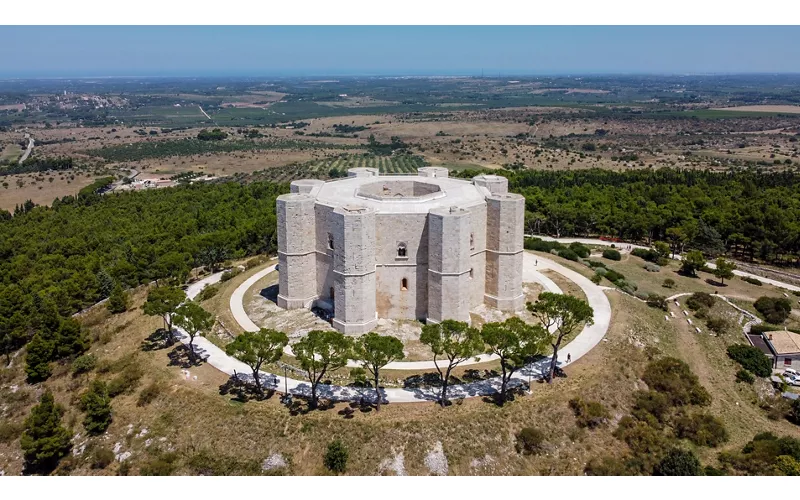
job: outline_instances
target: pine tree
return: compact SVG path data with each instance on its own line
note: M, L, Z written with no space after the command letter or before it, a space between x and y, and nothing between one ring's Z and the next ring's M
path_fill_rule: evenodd
M98 380L95 380L87 391L82 395L80 403L81 409L85 412L84 427L89 434L95 435L103 433L108 427L112 420L112 414L111 401L106 383Z
M112 314L116 314L124 312L128 309L129 303L129 298L118 282L114 287L107 301L107 308Z
M105 298L110 296L114 288L114 280L108 273L105 269L101 269L97 274L98 290L101 298Z
M21 447L24 453L26 473L48 473L56 467L60 459L68 454L71 447L71 433L61 425L61 418L63 414L63 408L55 403L51 392L46 392L41 397L40 404L34 407L25 422L25 430L21 438Z
M27 347L25 371L30 382L39 382L45 380L52 374L50 364L55 348L54 343L42 335L37 333L29 343Z
M72 318L67 318L61 320L56 337L56 355L58 359L80 354L84 352L88 347L89 343L81 325L78 321Z

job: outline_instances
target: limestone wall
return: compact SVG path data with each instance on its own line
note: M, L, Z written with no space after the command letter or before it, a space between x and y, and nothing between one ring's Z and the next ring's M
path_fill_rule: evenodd
M455 319L461 321L469 321L470 297L470 287L469 276L471 265L470 239L471 227L469 211L455 207L431 209L429 216L428 321L439 322L445 319Z

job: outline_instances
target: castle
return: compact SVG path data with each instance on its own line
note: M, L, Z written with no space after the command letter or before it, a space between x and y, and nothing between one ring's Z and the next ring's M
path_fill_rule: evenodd
M288 309L319 307L332 312L333 327L347 334L360 334L373 330L379 318L404 319L438 322L447 319L470 321L470 309L485 304L509 312L523 307L522 283L524 196L508 193L507 178L491 175L479 175L471 181L449 178L446 167L423 167L414 175L379 175L377 169L355 168L349 170L347 178L326 182L318 180L299 180L291 183L291 193L277 198L279 274L278 306Z

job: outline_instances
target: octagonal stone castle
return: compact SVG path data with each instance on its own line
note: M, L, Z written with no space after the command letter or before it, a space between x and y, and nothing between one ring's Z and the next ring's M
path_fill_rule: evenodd
M318 180L299 180L291 183L291 193L277 198L279 277L278 305L287 309L318 307L331 312L333 328L348 334L360 334L373 330L379 318L419 320L434 322L450 319L470 322L470 310L482 304L508 311L520 309L524 302L522 283L524 196L508 193L507 178L483 174L469 181L449 178L447 168L423 167L414 175L379 175L377 169L355 168L349 170L347 178L326 182Z

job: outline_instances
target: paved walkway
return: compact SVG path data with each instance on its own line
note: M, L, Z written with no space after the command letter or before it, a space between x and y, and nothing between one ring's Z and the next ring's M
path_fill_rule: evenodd
M599 239L589 238L556 238L539 235L527 235L529 236L539 238L545 241L556 241L565 244L569 244L573 242L579 242L584 244L609 246L613 244L618 247L631 245L634 248L639 248L648 249L649 247L633 244L621 242L613 242ZM795 285L790 284L758 275L738 270L732 271L736 276L754 278L771 285L792 291L800 291L800 287ZM708 260L707 265L711 270L717 267L714 262ZM681 256L677 254L672 257L676 260L681 260Z
M524 281L538 281L548 289L556 284L538 271L550 268L580 286L594 310L594 324L584 328L574 340L560 349L562 354L569 353L573 362L587 353L602 340L610 324L611 312L610 304L602 289L584 276L549 259L526 252L523 262ZM210 365L229 375L238 374L244 379L251 378L251 371L248 366L229 356L221 349L202 337L195 337L195 351ZM381 388L382 402L403 403L438 400L439 388L434 387ZM237 321L247 330L257 330L258 326L248 318L242 306L243 294L261 278L274 270L274 266L270 266L247 280L235 290L231 298L231 308ZM359 388L330 385L320 385L318 392L320 397L338 401L360 400L371 401L375 400L375 391L371 388ZM449 397L453 399L490 395L500 391L500 377L467 384L458 384L449 387ZM265 386L280 392L287 386L290 393L305 396L310 396L310 386L308 382L261 372L260 377ZM515 374L509 384L510 387L525 384L529 378L539 379L546 373L551 357L543 357ZM221 272L192 284L187 291L189 298L195 297L205 285L218 282ZM176 328L178 335L182 342L188 343L188 337L181 329Z

